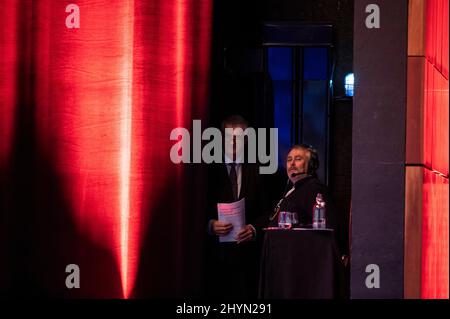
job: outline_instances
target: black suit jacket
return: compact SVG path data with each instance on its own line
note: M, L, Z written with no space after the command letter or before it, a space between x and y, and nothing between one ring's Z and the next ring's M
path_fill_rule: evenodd
M259 166L255 164L242 163L242 168L241 185L238 200L245 198L245 223L253 225L257 231L257 235L261 232L261 228L266 222L270 205L264 191L264 179L263 175L259 174ZM209 172L208 195L208 204L207 223L212 219L218 219L217 210L217 203L229 203L234 202L231 185L227 169L226 164L212 164Z
M294 191L281 202L280 207L280 211L298 212L299 221L302 226L311 227L313 215L313 209L316 202L316 196L319 192L323 195L326 203L326 213L327 227L336 230L336 214L333 202L325 185L324 185L316 178L312 176L308 176L296 182ZM270 226L277 226L278 222L278 216L274 216L276 217L270 222Z
M299 222L302 227L312 227L313 211L316 201L316 197L318 193L322 194L326 203L326 224L327 228L333 229L336 242L340 252L345 251L345 247L343 247L340 240L342 231L338 226L337 212L333 201L326 186L321 183L316 177L308 176L298 181L295 185L295 190L280 203L280 211L296 212L299 218ZM274 227L278 226L278 214L269 222L269 226Z
M264 186L263 175L259 174L258 165L242 163L241 187L238 200L245 197L245 222L254 226L256 230L256 240L247 241L239 244L235 242L220 243L218 236L212 234L208 235L207 256L207 274L208 296L243 298L257 298L259 271L260 241L263 237L261 228L266 222L267 218L266 198L264 194ZM204 226L208 226L211 219L217 220L217 203L229 203L234 201L226 164L221 164L211 164L209 171L207 218Z

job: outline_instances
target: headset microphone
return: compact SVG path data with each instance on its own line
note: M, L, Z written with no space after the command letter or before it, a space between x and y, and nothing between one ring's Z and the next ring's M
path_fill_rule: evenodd
M301 173L294 173L290 175L291 178L302 175L309 175L307 173L303 172Z

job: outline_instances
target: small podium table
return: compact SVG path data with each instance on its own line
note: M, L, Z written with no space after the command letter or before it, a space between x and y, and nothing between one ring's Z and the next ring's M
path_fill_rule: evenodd
M337 283L339 274L340 258L334 238L333 230L320 230L301 228L295 228L290 230L276 229L269 229L265 231L262 251L260 275L259 297L265 299L329 299L337 297Z

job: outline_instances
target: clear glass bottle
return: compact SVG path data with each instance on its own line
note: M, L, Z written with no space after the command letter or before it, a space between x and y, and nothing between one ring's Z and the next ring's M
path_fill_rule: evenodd
M313 214L313 228L316 229L325 229L326 227L326 204L325 202L322 194L318 193L316 197L316 204L314 205Z

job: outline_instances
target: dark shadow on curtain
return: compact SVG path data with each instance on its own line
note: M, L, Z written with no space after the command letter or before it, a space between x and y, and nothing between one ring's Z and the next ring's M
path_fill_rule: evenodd
M155 204L147 208L145 213L150 215L150 221L146 228L139 260L139 266L135 286L132 294L132 298L196 298L202 296L203 284L203 263L204 237L206 230L204 223L205 193L204 182L204 170L200 165L184 164L182 176L179 180L181 185L175 179L170 181L165 187Z

